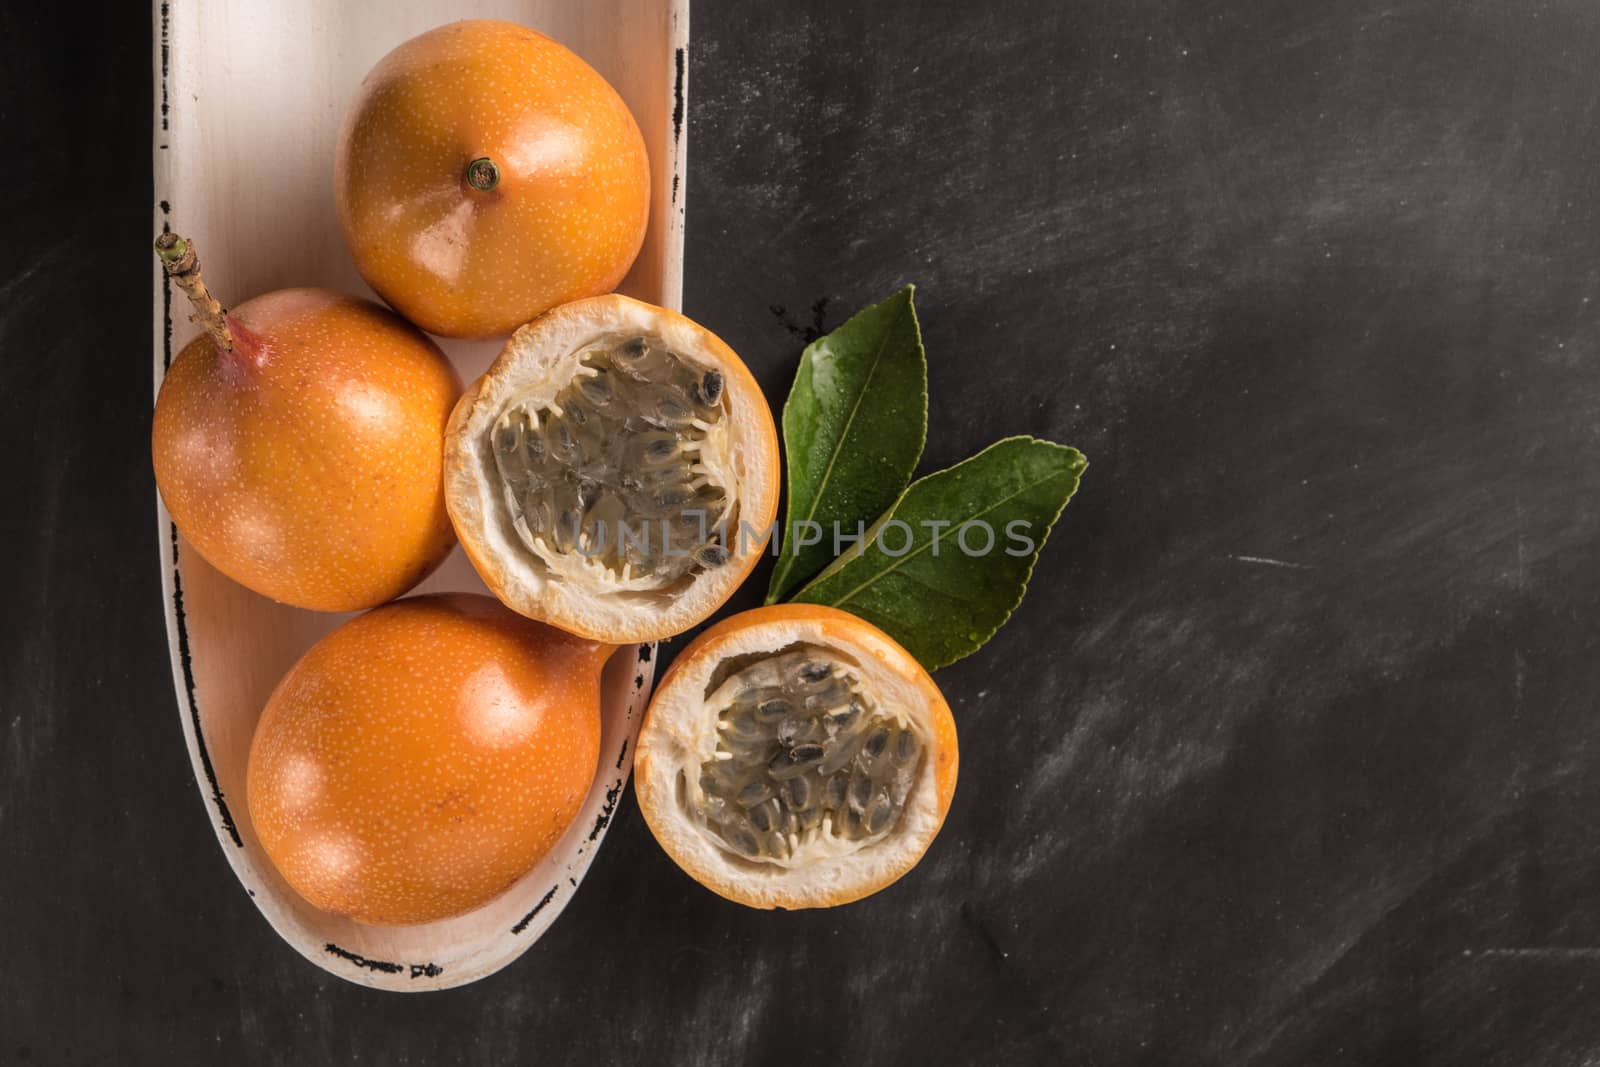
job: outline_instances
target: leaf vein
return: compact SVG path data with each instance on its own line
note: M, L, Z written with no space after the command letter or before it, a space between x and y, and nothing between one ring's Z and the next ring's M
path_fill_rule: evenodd
M810 506L803 521L809 522L813 519L839 456L843 451L855 418L869 389L888 344L892 330L886 330L874 355L872 363L864 380L854 399L853 403L810 502ZM894 325L898 325L898 318Z
M832 601L832 605L839 606L848 602L857 594L877 580L886 576L931 547L932 541L921 545L906 555L894 560L889 566L874 572L844 595ZM1028 484L963 520L962 524L975 521L991 513L1005 504L1053 479L1070 475L1071 471L1057 471ZM893 519L898 512L898 507L888 518Z

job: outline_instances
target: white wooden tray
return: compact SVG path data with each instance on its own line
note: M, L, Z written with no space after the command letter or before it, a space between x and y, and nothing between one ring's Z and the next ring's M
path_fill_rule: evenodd
M334 216L332 178L335 136L345 108L364 73L387 51L417 33L460 18L495 17L530 25L573 48L615 86L632 110L647 143L652 165L652 215L642 252L621 290L675 309L681 300L688 0L176 0L156 0L155 23L154 237L165 225L196 240L211 289L227 304L287 285L325 285L368 296L343 246ZM604 679L602 751L595 781L573 828L542 863L502 898L470 914L440 923L397 929L367 927L313 909L287 886L258 847L242 792L249 744L260 709L278 679L311 643L349 616L323 615L277 605L226 580L188 547L158 503L167 624L178 708L202 800L235 874L273 928L316 965L353 982L393 990L420 991L461 985L493 972L525 952L564 908L593 858L631 769L632 745L654 673L651 647L623 649L613 660ZM158 388L167 363L194 334L181 293L169 289L151 255L155 302L154 377ZM417 592L484 588L458 550ZM444 342L466 382L481 374L500 344ZM228 931L193 930L192 936L215 941Z

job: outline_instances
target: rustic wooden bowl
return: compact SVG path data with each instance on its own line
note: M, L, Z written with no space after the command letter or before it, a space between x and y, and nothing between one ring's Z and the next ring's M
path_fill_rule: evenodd
M681 300L687 0L382 0L334 5L318 0L159 0L154 5L157 52L155 59L154 234L166 225L196 240L212 290L233 301L285 286L325 285L369 296L343 246L332 208L332 166L337 125L363 74L389 49L428 28L461 18L498 17L532 26L575 49L615 86L630 106L645 137L652 163L652 215L643 249L621 291L675 309ZM386 990L417 991L455 987L494 972L527 950L569 901L594 857L631 770L632 748L653 677L652 646L623 649L603 676L603 748L593 785L571 830L544 861L497 901L456 919L409 928L372 928L314 909L289 888L259 848L243 795L248 748L260 710L279 677L317 639L348 617L292 609L247 591L218 573L190 549L158 502L165 610L180 719L203 802L224 852L245 890L275 930L304 957L343 979ZM154 376L158 388L169 359L194 335L181 294L169 288L152 258L155 303ZM441 342L467 382L479 375L498 350L499 342ZM459 550L417 592L484 589Z

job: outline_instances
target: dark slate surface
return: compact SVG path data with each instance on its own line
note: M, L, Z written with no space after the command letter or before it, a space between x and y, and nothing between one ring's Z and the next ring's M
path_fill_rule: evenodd
M199 804L174 714L160 611L148 432L149 31L140 4L93 21L68 5L11 5L0 19L9 240L0 298L0 547L0 1063L821 1063L1578 1064L1600 1054L1600 749L1599 539L1600 535L1600 8L1589 1L1507 3L1114 2L766 4L697 0L693 20L688 311L726 336L780 400L806 335L915 280L931 362L930 469L1016 431L1077 443L1094 462L1013 623L982 653L940 674L962 728L963 775L948 825L921 869L869 902L820 914L761 914L726 904L682 876L652 842L630 797L584 890L548 936L518 964L479 985L417 1000L364 992L311 968L277 940L233 881Z

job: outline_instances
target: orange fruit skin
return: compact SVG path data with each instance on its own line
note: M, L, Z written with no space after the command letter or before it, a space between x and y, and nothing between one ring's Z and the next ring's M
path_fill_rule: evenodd
M374 925L408 925L448 918L491 901L534 867L570 826L594 778L600 746L600 674L614 647L582 640L521 617L483 595L412 597L358 616L313 646L274 689L255 731L249 757L246 786L249 814L262 846L290 885L316 907Z
M343 121L335 163L335 198L341 228L360 274L386 301L423 329L453 338L501 336L556 304L610 291L623 279L642 245L648 219L650 176L644 140L624 101L600 75L566 47L526 27L492 20L471 20L440 27L398 46L369 72ZM467 185L467 165L480 157L494 160L500 180L491 192Z
M462 382L435 343L385 308L331 290L291 289L268 293L238 306L227 316L235 346L225 352L204 334L187 345L169 367L158 396L152 428L152 455L158 488L178 528L208 562L247 588L290 605L325 611L360 610L405 593L441 562L455 541L441 490L443 430Z

